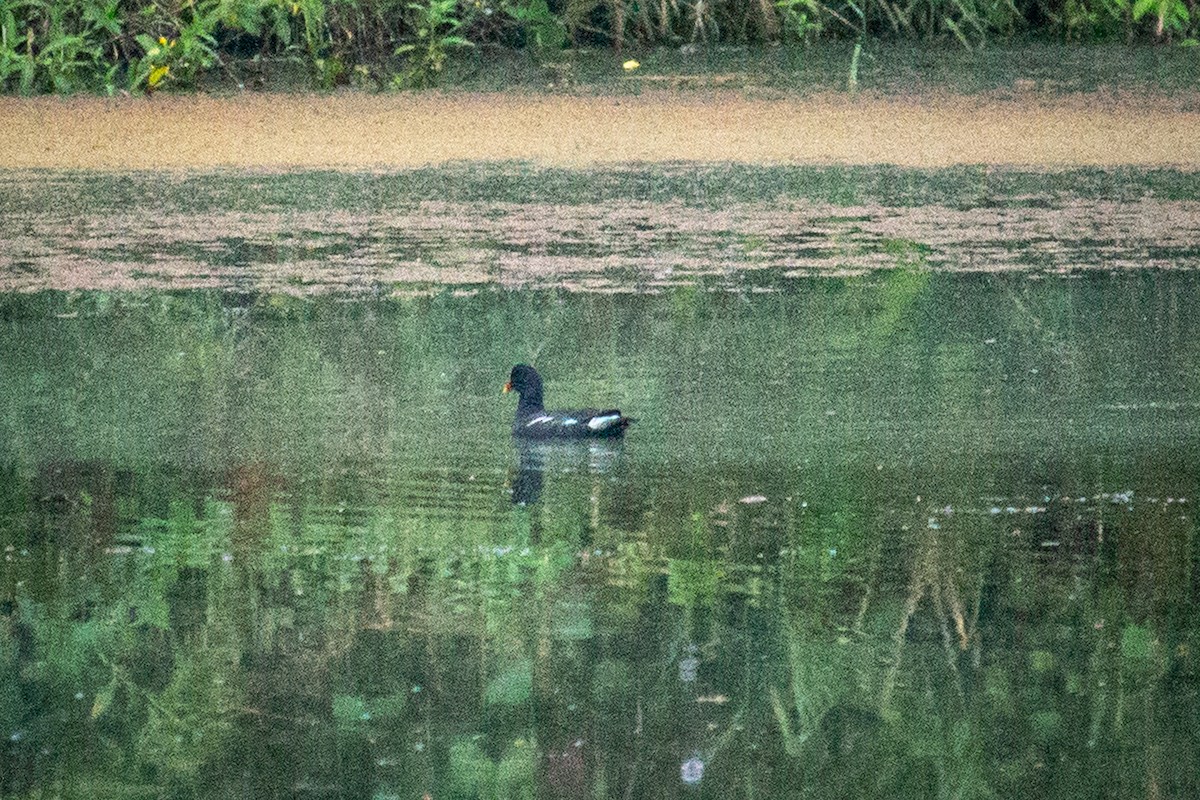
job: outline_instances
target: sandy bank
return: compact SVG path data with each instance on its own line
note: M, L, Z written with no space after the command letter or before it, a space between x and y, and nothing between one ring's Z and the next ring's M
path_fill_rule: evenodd
M1178 109L1197 106L1136 99L1123 101L1088 97L926 97L910 99L833 96L817 98L753 99L735 93L673 94L663 92L630 97L399 94L395 95L328 95L159 96L151 98L0 99L0 168L175 169L219 167L381 169L406 168L458 160L528 160L548 165L579 166L628 161L711 161L873 164L935 167L959 164L1033 165L1052 167L1130 165L1200 167L1200 112Z

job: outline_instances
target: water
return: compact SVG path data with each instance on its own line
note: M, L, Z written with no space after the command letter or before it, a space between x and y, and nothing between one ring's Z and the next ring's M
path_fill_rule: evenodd
M42 176L5 175L0 312L0 716L2 796L331 797L985 797L1190 797L1200 788L1196 532L1200 294L1193 177L1185 174L678 168L585 175L510 167L386 175ZM499 390L515 361L539 365L550 405L616 405L639 419L622 444L515 447L508 433L515 402ZM642 202L617 202L632 187L652 187Z
M444 86L475 92L558 91L620 95L664 89L729 89L753 92L785 92L792 96L845 91L850 80L855 40L807 42L803 47L705 45L695 42L678 47L636 48L626 51L642 64L634 74L616 68L606 40L565 52L549 64L524 52L482 47L460 52L447 61ZM1188 47L1129 46L1125 43L1067 43L1030 39L992 38L969 50L960 46L932 48L925 42L909 43L872 37L861 41L856 83L861 91L908 96L915 92L942 92L1022 94L1033 100L1071 92L1089 92L1104 100L1125 93L1162 93L1178 100L1195 90L1198 67ZM267 57L245 64L227 61L232 72L249 82L265 79L272 90L310 90L312 80L303 63ZM230 91L230 73L199 78L214 95Z

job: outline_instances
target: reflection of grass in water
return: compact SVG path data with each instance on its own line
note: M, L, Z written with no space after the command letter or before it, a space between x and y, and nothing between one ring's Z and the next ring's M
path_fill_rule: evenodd
M554 697L599 694L603 711L579 698L578 713L595 730L627 738L635 718L657 733L679 714L673 680L645 678L673 659L655 639L679 605L710 631L703 649L721 653L736 712L712 724L712 757L782 749L777 765L823 797L850 786L852 796L932 796L988 796L1037 776L1046 764L1078 759L1102 782L1146 759L1171 787L1180 785L1189 729L1150 726L1178 696L1173 674L1188 675L1191 657L1167 644L1190 636L1195 620L1173 610L1185 607L1190 579L1184 553L1192 528L1168 506L1108 531L1135 555L1122 569L1070 559L1054 564L1029 557L1006 523L989 523L967 542L942 525L914 532L898 550L906 584L891 590L882 574L859 575L843 561L881 536L856 510L870 504L873 481L834 471L827 484L806 487L830 511L788 521L785 535L796 560L760 575L767 586L758 603L730 602L728 580L741 566L723 544L745 541L777 498L721 511L722 527L677 513L659 496L663 519L683 516L693 525L693 561L669 561L664 592L660 548L681 545L644 520L638 533L598 526L592 547L624 544L621 582L600 580L601 556L586 574L577 538L593 486L579 507L565 497L541 518L550 543L525 548L527 512L468 520L444 517L434 500L405 517L353 507L334 511L325 503L372 490L368 481L331 474L315 495L272 499L270 476L243 474L230 502L195 507L193 480L128 480L126 507L141 514L146 553L55 565L51 581L66 569L133 583L134 595L102 591L70 574L59 589L86 602L81 620L72 601L19 613L36 649L31 665L16 664L16 647L1 650L13 676L61 696L67 707L115 675L120 688L99 690L90 712L99 725L128 724L106 742L136 741L136 750L118 765L154 765L162 775L189 782L259 729L296 727L336 735L339 748L380 744L374 754L438 748L466 793L500 780L528 787L540 740L552 748ZM346 654L374 639L411 656L403 668L432 675L429 694L402 696L407 685L365 652L353 664ZM707 466L696 476L668 483L673 499L689 486L694 509L712 508ZM101 494L91 491L59 529L93 532L82 523L103 512ZM976 616L985 576L993 609L982 636ZM848 624L856 598L873 589L856 631ZM742 647L747 635L753 645L782 641L783 655ZM1087 729L1097 744L1094 754L1066 733ZM1123 588L1131 582L1161 596L1143 601ZM545 675L557 676L535 707L531 701ZM163 494L167 499L161 520L144 510ZM494 720L503 712L522 719L497 732ZM239 549L230 563L219 558L230 538ZM1169 762L1153 754L1159 748L1183 750ZM776 681L764 698L758 669ZM626 643L649 630L650 646ZM140 621L128 621L131 596ZM471 658L454 649L466 641Z
M903 781L902 772L926 776L943 793L969 797L1007 796L1014 787L1056 778L1041 773L1053 763L1079 763L1088 791L1104 786L1139 786L1149 772L1165 786L1185 786L1195 761L1189 754L1181 765L1160 758L1161 736L1174 740L1181 730L1149 722L1180 702L1178 687L1159 681L1171 668L1162 637L1177 624L1160 616L1154 626L1112 622L1138 615L1141 601L1117 589L1123 579L1106 565L1106 556L1031 558L1018 530L998 536L1008 525L981 528L972 539L989 543L990 556L961 540L967 520L951 517L914 532L903 556L909 580L901 598L875 597L854 638L839 637L798 608L802 622L785 629L790 673L770 693L774 715L790 754L809 766L805 781ZM1150 509L1120 527L1145 532L1150 541L1178 536L1177 523ZM880 765L879 773L864 777L858 769L864 761ZM1153 558L1161 545L1148 543L1144 557ZM866 591L880 589L872 579ZM1078 591L1079 580L1091 589Z

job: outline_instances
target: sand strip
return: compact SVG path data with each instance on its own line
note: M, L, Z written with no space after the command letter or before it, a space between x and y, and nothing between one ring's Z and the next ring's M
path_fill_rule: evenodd
M144 98L0 98L0 168L141 169L270 168L399 169L462 160L526 160L546 165L583 166L632 161L696 160L710 162L891 164L918 167L982 164L1063 167L1130 165L1200 167L1200 113L1180 109L1176 103L1074 96L1058 98L921 97L910 99L837 96L754 99L735 93L655 93L629 97L403 94L175 96Z

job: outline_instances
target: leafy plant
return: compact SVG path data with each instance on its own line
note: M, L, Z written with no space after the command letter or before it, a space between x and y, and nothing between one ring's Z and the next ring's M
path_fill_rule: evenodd
M326 0L220 0L217 10L220 25L224 30L244 34L259 41L263 52L303 50L314 57L319 56L327 42L325 23Z
M822 25L819 19L819 6L815 0L777 0L775 5L782 19L782 30L785 37L801 42L808 41L816 36L822 29Z
M316 58L313 62L316 80L319 87L323 89L331 89L342 80L345 73L345 64L338 56L327 58Z
M550 10L547 0L520 0L506 6L507 13L521 24L526 36L526 46L531 45L537 54L550 54L563 49L567 42L567 29L562 20Z
M326 20L326 3L322 0L293 0L288 5L291 16L299 19L302 23L305 49L310 56L314 58L318 57L327 49L329 42L328 30Z
M1105 39L1124 33L1127 38L1132 37L1131 0L1066 0L1062 7L1060 23L1068 41L1079 40Z
M1156 21L1154 34L1156 39L1162 40L1165 36L1182 33L1186 30L1190 20L1190 16L1188 7L1183 0L1135 0L1131 10L1133 21L1139 21L1148 15L1152 15Z
M162 34L156 39L145 33L136 35L135 40L143 52L143 57L130 61L129 84L132 90L154 89L173 83L191 86L201 71L208 69L220 62L214 33L221 20L222 8L216 0L207 0L207 2L188 4L186 18L167 19L165 27L177 28L178 36L170 38Z
M16 76L19 90L22 94L29 94L33 91L37 70L37 62L34 52L34 33L31 27L24 29L24 33L20 33L17 12L24 8L44 5L37 0L28 0L28 2L7 4L0 9L0 88L7 88L11 77Z
M0 0L0 92L113 92L121 84L133 91L192 86L203 72L218 66L235 78L224 59L251 59L259 72L265 59L283 57L306 66L316 86L378 86L380 75L390 75L389 59L403 57L392 85L417 88L439 82L451 51L484 43L525 49L547 68L558 68L556 54L569 43L686 47L688 43L811 42L819 38L858 41L882 35L903 39L953 40L972 50L993 38L1040 26L1072 40L1142 39L1196 46L1200 20L1193 0L1009 0L636 0L217 0Z
M6 88L15 75L18 90L25 95L45 89L66 95L77 91L106 88L110 91L117 64L105 58L106 52L122 33L117 0L79 3L74 0L19 0L0 5L0 88Z
M448 52L452 49L472 46L472 42L454 32L463 24L458 15L458 0L428 0L427 4L410 3L408 7L414 16L412 27L415 32L415 41L405 43L395 49L394 54L408 56L408 68L394 78L393 84L399 88L428 86L436 82L444 67Z

